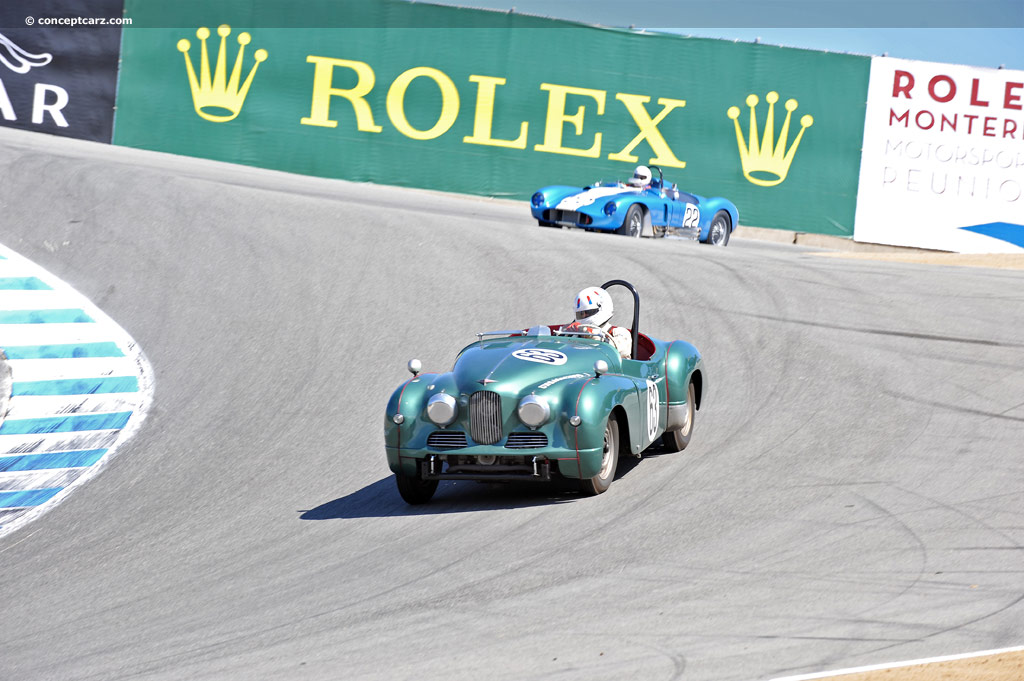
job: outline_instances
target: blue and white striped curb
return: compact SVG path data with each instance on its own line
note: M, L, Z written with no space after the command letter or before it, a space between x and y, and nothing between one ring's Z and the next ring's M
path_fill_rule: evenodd
M137 431L152 400L152 371L146 359L130 336L96 306L64 282L0 244L0 348L7 355L12 393L0 429L0 537L34 519L62 501L78 486L97 473L121 445Z

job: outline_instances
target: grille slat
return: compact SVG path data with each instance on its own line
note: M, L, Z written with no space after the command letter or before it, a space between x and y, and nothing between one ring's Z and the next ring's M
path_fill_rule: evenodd
M523 433L511 433L508 437L506 444L506 448L519 449L542 448L548 446L548 440L546 434L535 432L525 432Z
M472 439L479 444L489 445L497 443L502 437L501 398L496 392L483 390L475 392L470 399L470 431Z
M450 449L463 448L467 446L466 433L450 431L436 431L427 436L427 446L439 449Z

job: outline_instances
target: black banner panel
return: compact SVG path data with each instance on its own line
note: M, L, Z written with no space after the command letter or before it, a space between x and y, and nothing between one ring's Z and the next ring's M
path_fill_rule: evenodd
M123 0L4 0L0 5L0 125L108 143L112 137L115 97L123 15Z

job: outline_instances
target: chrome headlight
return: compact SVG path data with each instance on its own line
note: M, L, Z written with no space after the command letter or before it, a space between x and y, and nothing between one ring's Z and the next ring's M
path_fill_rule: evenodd
M538 207L542 205L544 201L544 195L540 192L536 192L532 197L531 201L532 201L533 206Z
M455 420L457 413L457 404L455 398L445 393L437 393L428 399L426 410L428 418L434 423L439 426L447 426Z
M550 419L550 407L546 401L534 395L527 395L520 401L517 411L520 420L526 425L531 428L536 428L542 425Z

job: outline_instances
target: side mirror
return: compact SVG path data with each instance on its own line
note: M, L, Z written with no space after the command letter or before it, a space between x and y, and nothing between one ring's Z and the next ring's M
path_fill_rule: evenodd
M411 359L408 363L407 367L410 372L415 376L422 371L422 362L418 359Z

